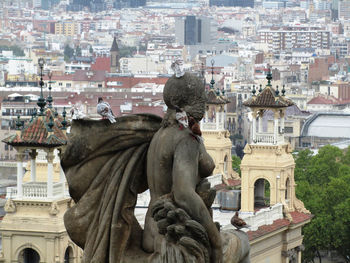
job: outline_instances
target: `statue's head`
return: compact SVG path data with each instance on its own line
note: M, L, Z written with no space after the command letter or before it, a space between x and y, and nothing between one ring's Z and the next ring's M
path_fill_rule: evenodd
M207 99L204 85L203 80L198 77L194 75L189 73L185 73L182 77L178 78L174 75L166 82L163 93L163 97L165 102L169 109L175 110L177 106L178 107L187 112L187 113L198 121L202 119L205 112L205 104Z

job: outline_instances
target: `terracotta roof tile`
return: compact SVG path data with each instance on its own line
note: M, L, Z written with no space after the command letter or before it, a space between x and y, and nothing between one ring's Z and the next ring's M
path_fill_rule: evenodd
M275 108L286 107L294 105L292 101L287 99L282 96L278 95L276 95L276 91L271 87L270 86L266 86L262 92L255 96L254 96L243 103L243 105L250 107L262 107Z
M67 138L63 131L60 129L62 126L58 117L54 121L54 125L50 133L48 125L51 116L54 117L54 113L50 110L46 109L44 116L39 116L35 118L28 123L26 123L22 131L20 136L16 134L8 137L2 141L13 146L36 147L55 147L67 144Z
M222 96L218 96L212 88L211 90L209 90L207 97L208 97L207 104L226 104L230 102L229 100Z
M282 228L287 226L301 223L310 220L312 217L312 215L294 211L295 212L290 212L290 214L292 218L292 222L291 222L287 219L279 219L275 220L272 224L260 226L256 231L248 231L247 233L250 241Z
M256 231L248 231L247 234L248 236L250 241L260 237L277 230L287 226L291 223L286 219L278 219L274 221L273 224L260 226Z

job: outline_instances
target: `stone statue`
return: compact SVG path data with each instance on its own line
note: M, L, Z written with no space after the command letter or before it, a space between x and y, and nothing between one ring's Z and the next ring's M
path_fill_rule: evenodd
M216 194L205 178L211 175L214 165L212 158L208 155L198 132L198 122L202 119L205 109L206 95L203 83L199 78L186 72L182 77L173 76L167 82L164 89L164 100L168 107L164 119L148 114L130 115L117 118L117 122L112 124L105 120L98 121L88 120L77 120L73 121L69 142L66 149L62 154L61 163L66 175L71 196L75 203L66 213L64 218L67 231L73 241L84 250L83 261L91 263L143 262L156 263L186 262L249 262L249 242L246 234L241 231L230 231L220 232L220 226L213 222L211 206ZM144 231L135 218L134 211L138 193L150 189L151 199L146 217ZM185 117L185 112L190 122Z

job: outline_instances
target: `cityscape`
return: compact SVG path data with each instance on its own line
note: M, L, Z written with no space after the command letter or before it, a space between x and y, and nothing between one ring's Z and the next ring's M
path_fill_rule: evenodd
M80 120L102 120L96 108L101 99L106 102L116 120L128 116L149 114L166 118L169 107L162 95L168 80L172 79L178 65L182 74L192 74L201 80L205 88L207 98L204 116L199 123L201 140L216 166L208 180L216 193L212 206L212 218L226 231L238 229L229 222L236 212L250 226L241 230L249 238L250 262L293 263L324 262L350 262L350 112L350 0L77 0L1 0L0 5L0 101L1 105L0 186L0 262L46 263L67 262L84 262L85 254L67 233L63 219L65 212L77 203L60 162L72 137L71 132ZM143 229L151 193L147 190L137 196L135 217Z

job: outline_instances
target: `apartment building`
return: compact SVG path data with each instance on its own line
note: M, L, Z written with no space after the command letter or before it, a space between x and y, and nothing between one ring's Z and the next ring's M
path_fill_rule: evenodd
M262 29L258 31L258 35L261 43L268 43L269 50L277 53L281 51L294 49L295 48L303 48L326 49L330 49L330 32L324 28L320 27L293 26L284 26L282 27L273 27Z
M55 34L63 35L68 36L74 36L80 34L80 28L79 23L77 23L73 21L63 21L55 23Z

